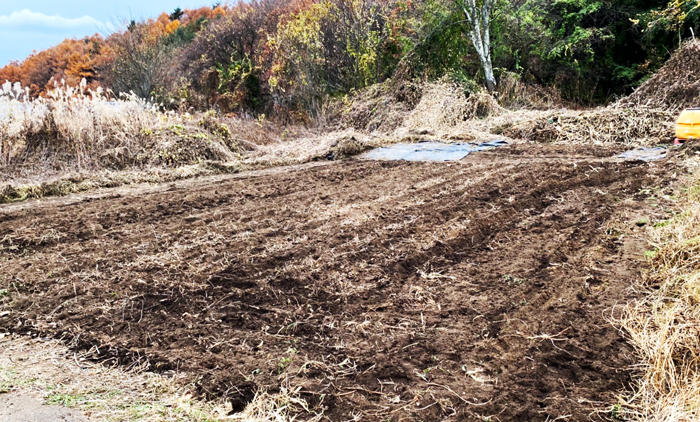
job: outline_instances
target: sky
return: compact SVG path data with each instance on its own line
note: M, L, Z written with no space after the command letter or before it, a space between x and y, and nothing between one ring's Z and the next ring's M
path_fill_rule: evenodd
M123 21L156 17L165 11L169 13L178 7L182 9L209 6L218 2L213 0L128 0L116 1L94 0L0 0L0 67L14 60L21 61L35 50L40 51L58 44L66 38L79 38L97 33L106 35L118 28Z

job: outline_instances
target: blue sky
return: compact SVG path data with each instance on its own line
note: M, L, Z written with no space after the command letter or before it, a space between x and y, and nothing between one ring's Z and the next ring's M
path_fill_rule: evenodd
M164 11L171 13L177 6L183 9L212 5L218 1L186 0L130 0L114 1L94 0L90 1L80 0L0 0L0 67L12 60L21 61L35 50L40 51L59 43L66 38L78 38L99 32L106 35L124 20L148 18L157 16Z

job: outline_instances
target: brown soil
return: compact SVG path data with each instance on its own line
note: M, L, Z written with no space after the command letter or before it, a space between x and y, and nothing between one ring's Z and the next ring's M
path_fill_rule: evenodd
M0 298L0 331L62 338L74 348L92 351L95 359L163 371L190 372L201 394L229 399L237 412L261 389L273 392L298 386L313 410L336 422L360 415L365 420L460 420L543 421L569 415L571 420L585 420L593 411L615 404L614 393L628 386L634 352L608 320L615 308L639 294L631 287L643 265L642 216L652 221L665 218L663 195L672 195L671 176L679 171L674 158L655 164L625 163L606 158L620 151L596 147L518 145L474 155L458 163L363 162L354 160L248 173L204 181L187 181L143 192L125 190L77 201L64 198L0 207L0 289L8 289Z

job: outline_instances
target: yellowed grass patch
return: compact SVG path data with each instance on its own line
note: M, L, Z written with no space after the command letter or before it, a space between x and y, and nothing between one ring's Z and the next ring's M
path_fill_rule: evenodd
M633 392L620 399L620 403L613 408L613 417L643 421L697 421L700 417L700 177L696 175L690 181L688 194L681 202L681 212L668 222L658 222L649 230L653 249L646 253L651 267L642 282L641 288L646 290L647 296L639 302L627 305L617 322L628 336L640 358L640 373Z

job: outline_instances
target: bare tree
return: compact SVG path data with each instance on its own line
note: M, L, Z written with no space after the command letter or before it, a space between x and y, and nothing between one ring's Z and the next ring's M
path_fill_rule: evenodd
M493 92L496 87L496 81L493 72L490 47L490 32L491 16L496 0L456 0L459 6L464 14L469 26L467 33L473 44L476 50L482 65L484 72L488 91Z
M106 80L117 94L132 92L142 98L160 97L174 84L174 60L171 49L158 40L149 35L148 28L145 24L136 24L128 30L111 38L111 46L114 51L114 58L107 66L103 73Z

